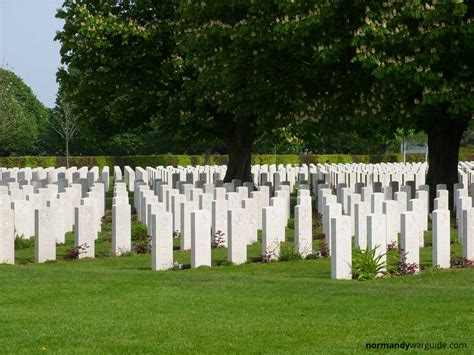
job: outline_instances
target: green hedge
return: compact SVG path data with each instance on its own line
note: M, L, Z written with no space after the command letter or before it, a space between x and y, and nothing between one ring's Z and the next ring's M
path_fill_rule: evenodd
M70 166L97 166L101 167L108 166L112 167L116 165L120 166L124 166L128 165L134 168L138 166L144 167L149 166L172 166L205 165L205 155L168 155L134 156L78 156L70 157ZM372 155L346 155L340 154L318 155L307 154L309 155L252 155L252 164L296 164L339 163L369 163L392 162L402 162L404 157L400 154ZM22 157L0 157L0 167L57 167L66 165L66 157L42 156L24 156ZM459 161L474 161L474 148L460 148ZM228 159L227 155L213 155L209 158L212 165L223 165L227 163ZM407 161L412 162L424 162L425 158L424 154L411 154L407 156Z
M474 161L474 148L461 148L460 151L459 156L459 160L462 161Z
M144 167L149 166L172 166L205 165L205 155L153 155L151 156L127 156L123 157L109 156L78 156L70 157L70 166L75 166L79 167L84 166L98 166L101 168L105 166L124 166L128 165L134 168L138 166ZM252 164L290 164L345 163L369 163L392 162L400 162L404 159L401 154L374 155L352 155L333 154L329 155L252 155ZM27 156L23 157L0 157L0 167L57 167L66 165L66 161L65 157L42 156ZM211 164L222 165L226 164L228 159L227 155L211 155L210 160ZM461 160L474 160L474 150L472 151L461 151L460 156ZM424 161L425 157L421 154L408 155L407 160L411 162Z

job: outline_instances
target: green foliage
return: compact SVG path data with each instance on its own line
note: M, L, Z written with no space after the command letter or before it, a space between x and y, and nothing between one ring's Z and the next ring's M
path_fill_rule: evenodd
M473 10L473 4L468 2L443 0L432 4L424 1L394 2L388 3L374 2L365 10L365 22L356 33L355 40L357 47L356 60L371 70L376 80L374 87L376 101L366 100L374 114L382 114L405 127L431 132L437 120L441 119L470 121L474 110L472 57L474 49Z
M382 259L387 254L377 254L378 247L372 249L362 250L358 247L357 247L354 252L352 264L352 268L353 278L355 278L362 281L367 280L371 280L384 274L384 270L386 267L386 263Z
M132 156L173 152L187 156L170 158L170 165L186 165L203 162L202 156L187 157L219 146L218 152L232 157L249 156L250 152L279 154L252 158L254 163L291 163L400 161L398 157L383 153L396 152L399 129L407 132L439 128L438 137L452 135L444 129L459 123L460 133L473 117L473 2L442 0L432 4L425 1L396 2L364 1L260 1L170 1L160 2L138 1L67 1L56 15L66 23L57 36L61 44L62 67L57 76L65 98L74 104L82 125L89 128L71 146L72 154ZM13 142L23 154L32 153L31 146L41 134L41 124L34 134L34 125L27 125ZM61 150L52 139L40 139L33 153L57 155ZM16 97L9 105L21 117L20 100ZM309 153L301 159L295 155L302 152L323 154L317 157ZM6 146L5 153L19 154ZM378 159L366 154L385 154ZM364 155L347 157L352 151ZM446 142L456 151L456 144ZM328 157L329 153L346 154ZM227 162L224 156L215 160Z
M293 243L282 243L280 250L280 254L278 260L281 261L287 261L302 260L302 256L295 249L295 247Z
M29 87L16 75L12 72L0 67L0 154L5 155L22 155L36 152L40 148L39 144L45 137L49 112L36 98Z
M70 165L79 167L84 166L92 167L97 166L101 168L105 166L112 167L116 165L121 166L141 167L152 166L185 166L198 164L203 165L205 162L205 156L201 155L170 155L130 156L76 156L70 157ZM286 155L282 156L262 155L252 155L252 164L285 164L334 163L369 163L392 162L402 162L403 158L401 154L378 155ZM65 157L39 156L27 156L25 157L0 157L0 167L54 167L65 166ZM211 165L225 165L228 161L228 155L213 155L209 157ZM467 149L461 151L460 157L464 160L474 160L474 151ZM407 155L407 160L411 162L421 162L425 160L424 155L420 154Z
M64 66L58 71L58 78L67 100L75 105L75 112L85 124L84 126L104 136L126 132L145 123L149 123L166 95L168 77L173 71L166 64L171 54L170 37L172 32L168 24L174 14L174 2L162 2L153 6L148 2L122 2L115 4L111 2L79 2L66 0L56 16L66 22L63 29L56 37L61 43L61 53Z
M35 238L33 237L26 239L28 238L23 238L19 236L17 236L16 235L14 245L15 243L15 249L24 249L34 247L35 243Z
M137 221L138 222L133 222L131 226L131 237L132 241L135 241L146 240L146 239L148 235L147 227L146 225L142 223Z
M288 219L287 228L290 229L294 229L295 227L295 222L294 218L290 218Z

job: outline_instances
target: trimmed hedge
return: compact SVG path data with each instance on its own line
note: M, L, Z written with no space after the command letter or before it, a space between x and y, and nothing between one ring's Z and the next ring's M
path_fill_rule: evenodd
M122 157L114 156L74 156L69 158L70 166L89 166L87 167L98 166L101 168L105 166L124 166L128 165L134 168L138 166L144 167L149 166L172 166L205 165L205 155L152 155L150 156L126 156ZM345 155L341 154L319 155L308 155L252 155L252 164L290 164L345 163L369 163L392 162L400 162L404 159L401 154L374 155ZM66 165L66 157L42 156L25 156L23 157L0 157L0 166L9 168L16 167L57 167ZM212 155L209 162L214 165L223 165L227 164L228 158L226 155ZM460 160L474 160L474 150L472 151L465 151L460 153ZM425 157L421 154L407 155L407 161L413 162L424 161Z
M89 166L87 167L97 166L101 167L108 166L112 167L116 165L120 166L124 166L128 165L134 168L138 166L144 167L149 166L172 166L205 165L205 155L174 155L168 154L166 155L128 156L76 156L70 157L70 166ZM400 154L370 155L348 155L340 154L318 155L307 154L309 155L252 155L252 164L290 164L345 163L369 163L392 162L402 162L404 157ZM0 167L6 167L10 168L15 167L57 167L66 165L66 157L44 156L23 156L21 157L0 157ZM474 148L461 148L459 154L459 161L474 161ZM214 165L223 165L227 164L228 158L226 155L210 155L210 163ZM424 162L425 158L424 154L409 154L406 161L413 162Z

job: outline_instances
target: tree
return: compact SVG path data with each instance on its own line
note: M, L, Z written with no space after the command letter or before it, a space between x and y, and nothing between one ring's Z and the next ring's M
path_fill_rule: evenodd
M44 105L39 102L30 89L19 77L12 72L0 67L0 153L6 155L16 155L36 153L38 146L44 137L45 127L47 126L48 112Z
M15 121L20 110L18 103L14 99L9 93L9 85L5 83L6 78L0 76L0 142L2 142L14 126L16 122Z
M69 144L70 142L76 134L79 128L79 123L77 117L73 113L70 104L69 104L63 100L60 100L59 110L53 112L50 123L53 130L64 140L65 144L66 160L66 165L69 169Z
M228 149L229 159L225 182L237 177L244 181L251 181L250 169L252 146L256 138L276 131L294 121L294 116L288 101L298 93L297 83L292 79L292 57L285 48L279 46L279 39L272 30L279 17L284 17L283 9L278 2L222 1L207 1L206 3L194 2L182 2L179 12L181 21L179 33L176 40L178 53L183 62L183 73L182 98L173 99L172 106L184 107L180 122L191 123L192 129L198 132L208 132L224 141Z
M279 10L277 4L270 3L257 5L242 1L229 3L218 1L209 2L203 7L198 3L175 1L125 1L121 2L73 1L67 0L57 16L65 21L64 29L56 37L61 43L61 53L64 66L58 73L58 79L69 101L74 104L74 112L90 130L105 135L125 132L136 127L156 124L160 129L175 133L177 139L215 144L222 140L226 143L229 154L229 167L225 179L238 178L250 180L250 157L251 147L256 135L284 124L288 118L286 100L298 88L289 86L291 59L279 52L272 34L267 34L268 25L274 22ZM203 40L202 36L211 36L209 41ZM254 30L253 41L248 40Z
M171 22L174 15L175 1L78 1L66 0L62 8L58 10L57 17L65 21L63 30L57 33L56 40L61 42L61 60L63 65L58 72L58 80L68 102L73 105L73 112L79 119L82 127L91 135L102 138L106 138L149 125L155 115L161 112L164 99L171 88L173 70L169 68L173 47Z
M434 197L436 184L446 183L451 191L458 178L457 170L459 149L461 138L473 117L474 107L474 76L472 64L474 63L474 4L470 2L464 3L460 0L440 0L436 1L393 1L374 3L366 9L365 24L356 32L355 41L357 48L356 60L370 70L375 78L373 92L376 99L373 109L388 125L408 128L426 132L428 136L429 156L429 169L427 181L431 188L431 197Z

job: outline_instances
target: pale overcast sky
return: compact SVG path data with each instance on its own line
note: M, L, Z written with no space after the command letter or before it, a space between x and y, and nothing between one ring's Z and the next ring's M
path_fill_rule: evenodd
M56 72L60 64L59 43L53 41L56 31L62 29L62 22L55 18L56 10L62 6L63 0L0 0L0 66L13 71L23 79L32 89L37 98L48 107L54 106L57 91Z

